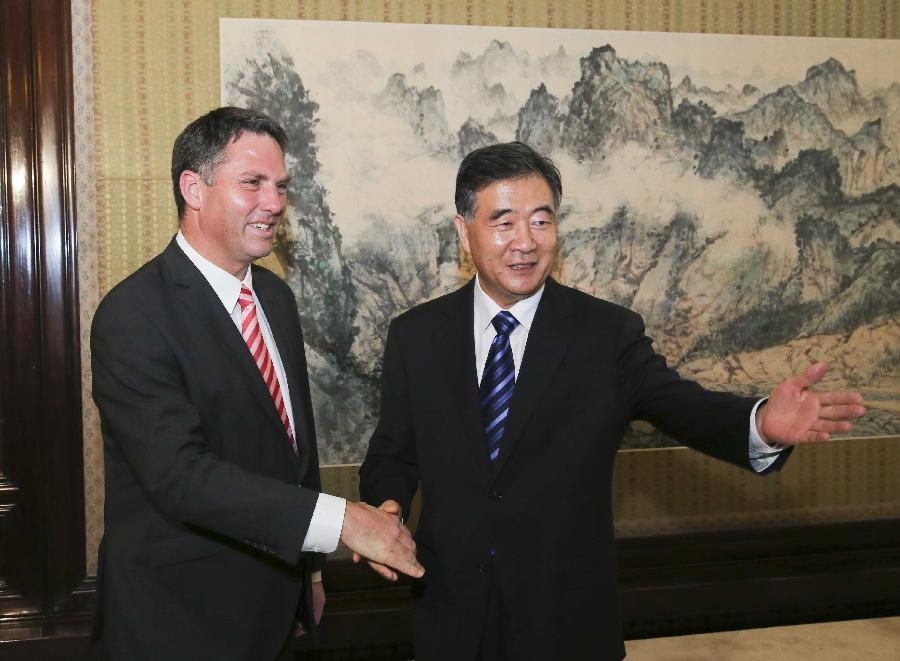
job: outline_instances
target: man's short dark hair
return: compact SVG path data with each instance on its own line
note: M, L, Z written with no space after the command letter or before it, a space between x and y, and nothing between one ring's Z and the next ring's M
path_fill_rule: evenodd
M235 107L222 107L211 111L190 123L176 139L173 147L171 172L176 205L179 218L184 214L185 202L180 190L180 177L182 172L186 170L198 173L207 185L214 185L216 173L223 160L226 147L246 132L273 137L283 151L287 144L287 135L281 126L264 113L254 110Z
M510 142L491 145L472 151L465 157L460 165L456 180L455 201L457 213L470 222L474 219L476 208L476 195L482 189L498 181L535 176L541 176L546 182L554 195L554 208L558 210L562 192L561 178L558 169L550 159L541 155L529 146L520 142Z

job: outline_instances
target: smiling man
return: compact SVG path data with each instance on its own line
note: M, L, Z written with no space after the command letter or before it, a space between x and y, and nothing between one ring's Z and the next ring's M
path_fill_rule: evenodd
M456 179L456 225L462 246L471 254L478 275L460 290L410 310L392 322L385 349L380 419L360 473L363 499L396 516L408 515L415 490L421 485L421 517L416 535L419 557L427 572L418 586L415 607L416 660L421 661L617 660L625 656L615 588L616 568L611 496L613 459L630 420L648 420L687 445L748 470L764 473L780 468L793 444L824 440L833 432L848 431L865 410L857 393L819 393L809 389L825 374L823 363L780 385L766 401L713 392L680 378L652 348L638 314L559 284L549 277L557 254L557 216L562 190L560 175L553 163L519 142L481 148L464 158ZM370 562L381 574L393 579L393 572Z
M100 413L105 450L105 529L98 560L98 607L92 640L95 657L115 659L208 659L259 660L290 657L292 636L318 621L326 598L318 574L324 553L334 550L339 540L362 555L414 576L422 575L410 534L396 518L369 506L321 494L315 433L300 321L292 292L276 275L251 263L270 253L285 207L289 178L284 161L285 132L265 114L238 108L219 108L190 123L176 139L172 155L172 181L181 229L163 252L112 289L97 309L91 332L93 395Z

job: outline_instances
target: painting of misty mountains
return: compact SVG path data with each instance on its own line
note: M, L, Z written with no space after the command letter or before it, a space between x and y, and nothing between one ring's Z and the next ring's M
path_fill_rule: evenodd
M833 364L824 386L860 388L871 408L855 432L862 436L900 434L900 75L900 41L661 34L568 30L224 19L220 22L222 102L265 110L284 126L291 142L285 158L293 177L276 253L303 320L322 464L360 462L377 418L381 356L390 319L412 306L455 289L474 275L453 226L453 186L459 161L469 150L499 141L521 140L554 159L563 174L559 259L554 274L561 282L639 311L657 348L679 372L710 387L760 395L817 359ZM623 448L661 447L673 444L650 427L637 422L626 437Z

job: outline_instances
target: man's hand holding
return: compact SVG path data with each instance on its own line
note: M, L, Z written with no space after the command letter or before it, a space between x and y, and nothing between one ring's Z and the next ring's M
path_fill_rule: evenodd
M312 589L313 618L316 625L320 623L324 609L326 598L323 582L320 580L314 580L311 585ZM296 621L294 631L294 636L299 637L305 635L307 631L300 621Z
M354 553L354 560L359 556L366 558L377 572L389 580L397 580L396 570L415 578L421 577L424 573L424 569L417 561L415 555L416 546L409 531L400 521L398 505L396 512L373 508L367 504L347 501L341 539Z
M862 397L858 392L846 391L818 392L811 389L822 379L828 368L827 363L819 362L809 367L801 374L785 380L771 394L767 402L757 412L757 429L767 442L784 446L828 440L832 433L842 433L852 431L853 421L866 413Z
M397 574L391 568L379 563L368 559L367 563L373 570L387 580L395 582L398 578ZM397 521L402 523L401 515L402 511L401 507L397 501L388 499L378 509L395 517ZM364 558L358 553L354 552L352 559L354 563L358 563Z

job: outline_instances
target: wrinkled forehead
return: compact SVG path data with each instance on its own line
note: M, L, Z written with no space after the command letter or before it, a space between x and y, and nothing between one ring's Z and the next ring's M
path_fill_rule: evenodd
M556 208L556 202L552 188L545 178L535 172L519 176L492 181L477 189L475 195L475 213L484 204L492 205L512 201L527 201L530 206L538 207L546 204L555 214Z

